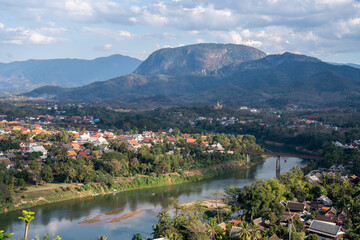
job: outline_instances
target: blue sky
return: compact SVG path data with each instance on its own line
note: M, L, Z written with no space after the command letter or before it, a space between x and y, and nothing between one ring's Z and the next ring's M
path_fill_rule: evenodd
M269 54L282 53L286 51L314 56L326 61L360 63L360 0L223 0L219 1L199 0L122 0L0 0L0 62L34 59L71 58L91 59L118 53L144 60L151 52L164 47L173 47L204 42L229 43L243 44L255 47Z

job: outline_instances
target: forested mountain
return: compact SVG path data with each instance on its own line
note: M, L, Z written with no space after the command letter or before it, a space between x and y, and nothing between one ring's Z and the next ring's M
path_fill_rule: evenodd
M61 87L75 87L91 83L90 82L107 80L111 78L130 73L136 69L140 65L141 61L137 59L120 55L111 55L113 56L97 58L92 60L72 59L29 60L6 63L0 63L0 91L25 91L46 85L57 85Z
M215 71L229 65L259 59L266 56L265 53L255 48L242 45L226 44L203 43L174 48L166 48L158 50L151 54L134 72L134 73L142 75L153 75L160 74L176 76L181 75L207 75L211 72Z
M160 67L144 76L138 73L145 73L144 67L149 62L149 58L132 74L126 75L102 82L97 82L81 87L68 89L49 87L40 88L26 94L26 96L37 97L50 97L56 99L69 99L85 101L114 100L125 102L154 100L154 96L162 96L171 99L172 105L176 102L180 104L192 104L196 103L213 104L219 101L225 104L235 106L246 104L254 106L282 106L291 103L314 107L329 106L346 104L359 105L360 101L360 70L349 66L328 64L318 59L308 56L288 53L277 55L269 55L252 61L239 60L229 61L222 67L218 69L210 67L206 68L206 76L194 70L187 70L180 66L183 71L177 71L174 64L168 69L171 74L165 75L167 69ZM206 48L213 46L218 50L218 45L205 44ZM169 58L169 54L166 49L163 59ZM187 61L188 57L176 59L181 62ZM161 58L161 51L158 50L156 58ZM197 51L205 48L199 47ZM222 54L218 57L223 59ZM195 54L192 58L196 58Z

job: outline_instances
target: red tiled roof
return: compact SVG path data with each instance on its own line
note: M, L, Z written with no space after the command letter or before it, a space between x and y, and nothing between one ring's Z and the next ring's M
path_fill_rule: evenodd
M138 144L136 140L128 140L128 143L132 145L137 146Z
M6 165L10 165L11 163L11 161L7 158L2 158L4 159L0 159L1 164L3 161Z
M79 151L78 155L79 155L83 157L85 157L89 155L84 151Z
M236 220L234 219L229 221L230 223L234 223L239 224L244 222L240 220Z

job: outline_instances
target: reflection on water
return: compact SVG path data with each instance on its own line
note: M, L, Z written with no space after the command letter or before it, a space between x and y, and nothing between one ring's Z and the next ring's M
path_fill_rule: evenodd
M29 234L32 238L35 234L56 233L66 240L79 239L96 239L97 236L104 234L110 239L130 239L136 233L140 233L145 237L150 235L152 231L151 227L156 221L156 215L163 209L168 209L171 203L170 198L175 198L182 202L187 202L207 198L211 192L222 191L225 186L237 186L241 187L249 184L257 178L266 179L276 176L276 158L270 157L264 164L248 169L241 170L216 178L193 183L128 191L124 192L98 196L89 198L79 199L32 208L31 210L36 212L36 217L30 224ZM22 237L23 233L24 225L17 217L20 216L20 212L14 212L0 215L0 230L4 229L7 232L14 232L14 238ZM304 165L299 158L287 158L286 163L281 158L281 171L288 171L293 167L299 165ZM79 224L83 219L90 219L100 215L99 219L113 219L120 218L125 215L127 217L111 224L110 221L95 221L91 223Z

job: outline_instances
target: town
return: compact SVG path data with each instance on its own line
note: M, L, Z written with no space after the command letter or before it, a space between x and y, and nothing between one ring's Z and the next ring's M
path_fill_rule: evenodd
M204 133L183 133L176 127L156 130L128 131L98 128L103 119L92 116L67 116L65 111L56 110L55 115L46 114L17 117L13 120L7 120L4 114L0 123L0 141L1 145L0 160L2 168L7 169L8 173L2 172L3 181L10 191L10 195L4 194L4 201L15 201L18 208L31 206L26 200L33 197L27 191L26 185L47 186L52 182L64 184L55 190L56 194L63 192L76 195L87 196L142 187L144 179L154 187L149 179L164 174L179 174L185 178L180 180L174 175L169 175L173 181L183 181L193 177L192 170L211 166L213 173L218 165L237 160L236 166L241 167L248 164L244 151L248 150L265 151L255 143L256 139L249 135L239 135ZM246 229L257 239L264 235L271 239L282 239L285 235L292 234L299 237L306 236L311 239L317 239L314 234L323 239L336 239L352 235L353 220L357 215L353 206L348 206L340 196L341 192L331 192L331 188L337 189L341 185L348 196L356 196L353 186L358 186L357 172L350 171L356 162L352 159L346 162L342 160L326 168L322 167L304 170L296 169L281 175L279 180L261 181L253 185L231 191L209 204L204 205L207 212L222 213L216 220L207 220L216 222L217 230L214 236L233 239L241 237ZM271 129L276 123L269 115L281 120L281 114L270 112L265 115L259 115L263 110L250 109L249 116L206 117L187 118L183 112L173 112L169 114L170 118L175 118L195 131L204 122L223 127L254 125ZM304 118L290 118L281 127L303 131L314 129L334 132L345 132L349 129L321 123L319 116L308 116ZM252 195L259 186L263 187L272 182L290 189L268 202L254 205L246 200L245 193ZM184 237L192 232L166 232L176 220L169 217L168 225L155 233L154 237L166 236L170 240L177 234ZM353 140L350 144L332 141L330 146L344 150L358 151L359 140ZM254 156L251 162L252 166L262 161L261 157ZM276 195L274 185L267 195ZM129 182L123 177L134 177L135 181ZM10 204L5 204L3 209L11 210ZM187 205L180 210L186 214ZM252 196L262 201L263 196ZM249 111L244 106L239 111ZM200 213L205 209L195 209ZM278 210L268 211L271 207ZM187 215L188 220L195 218ZM68 195L70 200L75 195ZM271 120L265 122L263 118Z

